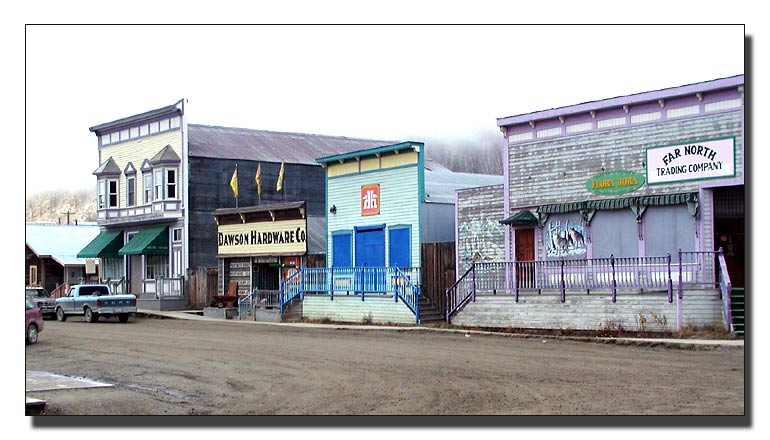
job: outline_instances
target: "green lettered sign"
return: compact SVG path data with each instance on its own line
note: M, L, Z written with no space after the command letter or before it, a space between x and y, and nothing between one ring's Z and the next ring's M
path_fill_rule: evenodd
M645 179L643 175L632 171L620 170L611 170L593 176L586 181L586 189L593 194L604 196L612 196L625 194L634 191L639 188L645 183Z

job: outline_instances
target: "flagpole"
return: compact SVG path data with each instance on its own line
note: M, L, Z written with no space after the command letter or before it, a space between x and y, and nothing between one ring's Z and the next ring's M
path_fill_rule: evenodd
M236 197L236 208L240 207L239 206L238 199L238 192L237 190L235 195ZM236 181L236 189L237 187L237 176L238 164L236 163L235 171Z

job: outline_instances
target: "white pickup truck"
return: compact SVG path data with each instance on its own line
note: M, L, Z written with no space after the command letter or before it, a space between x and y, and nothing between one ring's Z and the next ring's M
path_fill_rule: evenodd
M90 284L88 285L76 285L70 288L66 296L56 299L56 316L59 321L65 321L68 315L83 315L88 323L96 322L100 317L109 318L116 315L121 323L127 322L130 314L137 311L135 296L130 294L122 295L113 295L108 285Z

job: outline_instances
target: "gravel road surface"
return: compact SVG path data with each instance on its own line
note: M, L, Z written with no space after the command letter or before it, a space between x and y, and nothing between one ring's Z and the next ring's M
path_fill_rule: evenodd
M26 346L26 369L82 377L116 385L111 388L27 392L28 396L47 400L46 414L155 415L270 415L279 414L360 415L424 414L589 415L651 414L658 415L715 414L743 415L744 411L744 348L697 350L612 345L582 342L425 332L320 329L285 327L226 321L190 321L133 317L126 325L114 320L89 324L75 317L65 322L48 321L37 345Z

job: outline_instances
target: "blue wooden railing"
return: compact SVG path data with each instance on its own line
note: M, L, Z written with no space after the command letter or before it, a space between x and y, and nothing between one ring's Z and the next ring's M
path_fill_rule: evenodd
M393 267L334 267L332 268L303 268L281 283L279 296L281 313L283 313L285 306L298 296L303 297L305 293L328 294L332 302L335 294L350 294L359 295L364 302L366 294L377 293L392 293L396 302L400 299L406 304L415 315L417 322L419 321L420 267L403 268Z

